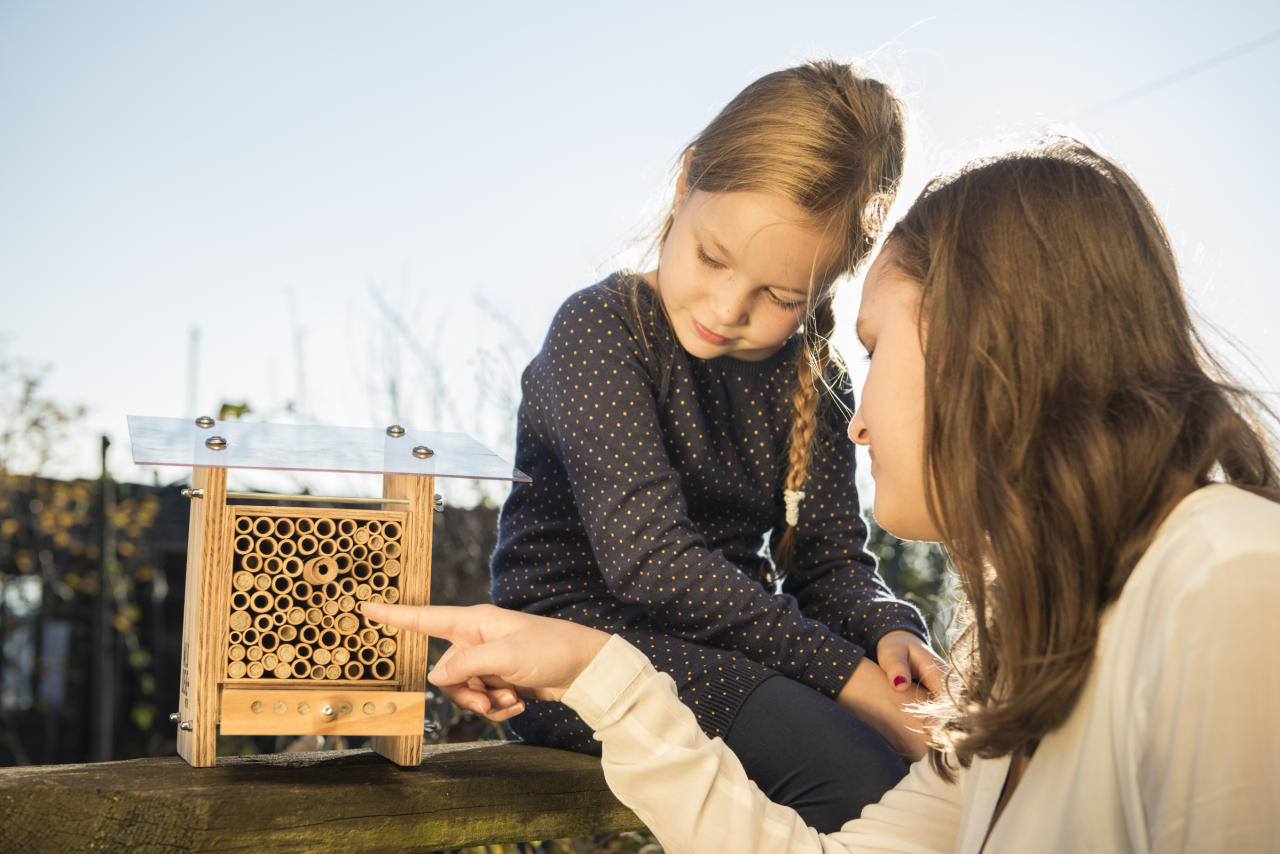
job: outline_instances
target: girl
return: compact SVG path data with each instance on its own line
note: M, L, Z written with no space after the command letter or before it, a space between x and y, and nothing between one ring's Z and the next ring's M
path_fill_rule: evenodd
M1272 719L1280 700L1280 662L1266 644L1280 588L1280 485L1272 448L1254 420L1248 395L1209 376L1210 361L1191 326L1165 232L1144 195L1120 168L1079 143L1063 140L1044 150L984 162L929 187L894 231L867 277L857 326L872 363L849 436L872 451L876 516L901 537L940 538L951 552L972 616L954 651L949 703L939 703L933 753L879 803L827 838L750 787L732 753L701 735L662 677L626 642L577 626L497 610L367 609L372 616L458 641L430 678L467 702L507 701L502 691L471 691L468 677L562 700L580 712L604 744L604 769L611 786L655 832L668 851L1256 851L1273 849L1280 830L1280 735Z
M746 88L698 135L684 155L671 210L661 228L656 269L642 275L618 274L569 298L558 312L540 352L524 373L515 464L533 479L514 487L501 512L499 542L492 559L494 603L621 633L673 677L707 735L724 738L739 754L752 778L771 796L800 810L814 825L833 830L899 780L906 770L893 748L914 758L924 753L924 741L902 706L922 696L913 681L941 686L919 614L885 588L866 552L853 476L854 451L842 437L842 406L852 407L838 358L829 347L835 281L864 263L900 178L904 145L900 105L885 86L831 61L769 74ZM599 746L577 713L559 703L534 702L512 725L529 742L598 754Z

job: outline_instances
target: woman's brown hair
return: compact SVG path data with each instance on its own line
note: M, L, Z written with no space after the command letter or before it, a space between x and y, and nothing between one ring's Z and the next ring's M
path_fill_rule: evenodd
M803 325L803 347L797 359L785 491L802 493L814 440L818 392L842 376L844 367L828 344L835 324L832 302L838 277L856 271L867 259L878 238L901 179L905 149L903 107L884 83L858 74L851 66L823 59L763 76L741 91L688 146L684 163L684 193L754 191L787 199L809 214L815 227L836 239L839 251L832 269L814 271L821 285L811 290ZM784 573L790 561L795 528L788 525L773 553L776 565ZM660 251L674 219L673 207L660 228L657 244Z
M887 244L902 272L922 283L921 324L925 333L926 399L924 455L928 507L949 551L967 602L968 622L954 648L953 707L942 714L937 746L952 749L961 764L1031 749L1068 715L1092 666L1102 609L1117 596L1170 506L1193 487L1218 479L1275 495L1278 472L1259 416L1267 407L1227 381L1193 328L1168 237L1146 196L1120 167L1075 140L1056 139L1035 150L979 163L930 185L892 232ZM934 767L949 775L941 753L934 751Z

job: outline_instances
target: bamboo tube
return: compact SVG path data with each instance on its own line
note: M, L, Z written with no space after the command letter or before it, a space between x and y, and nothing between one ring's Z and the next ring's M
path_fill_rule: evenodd
M325 584L323 588L324 597L328 600L334 600L342 594L340 585L335 581L330 581Z
M400 597L400 592L397 587L391 586L384 590L383 593L387 603L392 604L397 603Z
M362 546L367 543L370 535L368 529L364 527L360 527L355 530L352 535L352 539L356 545Z
M227 676L234 679L244 677L247 672L247 666L245 662L241 660L237 660L229 663L227 670Z
M264 591L270 589L272 579L267 573L260 573L253 576L253 586L255 590Z
M244 515L240 515L236 517L235 526L235 533L248 533L252 530L253 524L252 518Z
M303 581L295 581L291 593L294 599L300 602L306 601L310 596L313 589L310 583Z
M261 537L269 537L274 533L275 527L273 520L269 517L265 516L258 516L254 522L253 531Z
M291 595L293 588L293 582L288 576L282 575L276 575L271 581L271 588L273 592L279 595Z
M363 676L364 668L360 662L356 661L349 661L344 667L344 675L349 680L355 680L359 679Z
M242 643L242 636L240 631L231 630L228 635L229 645L236 645Z
M350 537L354 532L357 526L355 521L349 518L345 518L338 521L338 532L340 535Z
M377 650L372 647L362 647L357 653L357 658L362 662L366 664L371 664L378 659Z
M317 538L323 539L327 539L333 536L335 528L334 522L331 519L322 517L315 520L314 525L314 531Z
M240 556L240 564L243 569L251 572L255 572L262 568L263 564L262 558L255 553L250 552Z
M285 608L278 607L272 616L273 628L281 628L286 624L287 616L287 609ZM276 602L279 606L279 597Z
M257 643L259 636L259 632L253 628L247 628L242 631L242 643L247 646L253 645Z
M353 611L355 606L355 599L352 595L344 594L338 598L337 602L339 610L344 613Z
M384 638L378 642L377 650L381 656L389 658L393 656L397 648L395 640L388 638Z
M281 662L292 662L296 656L296 649L291 643L283 643L276 649L276 654Z
M253 588L255 575L247 571L238 571L233 574L232 581L233 588L238 591L247 591Z
M252 617L247 611L241 610L236 610L230 615L229 624L231 628L240 631L248 628L252 623Z
M383 551L388 558L391 559L399 558L402 550L399 542L393 541L387 541L384 546Z
M237 643L230 646L228 650L228 658L233 661L238 661L243 659L246 655L246 651L243 645Z
M366 582L362 582L357 585L356 589L355 596L358 601L366 601L370 599L373 594L373 588Z
M249 647L246 651L246 658L250 661L257 661L261 659L264 653L262 648L256 645Z
M315 625L309 624L302 627L299 631L299 639L307 644L314 644L318 638L319 634L319 630Z
M326 557L332 557L337 551L336 541L332 539L328 538L319 540L317 550L320 555Z
M276 537L280 539L287 539L293 537L295 526L293 520L288 517L279 517L274 519L273 528L273 532Z
M295 645L296 658L304 660L309 663L314 649L309 645L305 643L300 643Z
M342 668L338 665L332 663L325 668L325 679L334 680L341 678L342 674Z
M383 524L377 520L369 520L365 527L370 537L382 535L383 530Z
M292 670L290 665L283 662L278 663L273 672L273 676L279 679L285 679L290 678L292 674Z
M394 636L398 634L399 630L397 627L383 624L379 627L379 631L384 635L389 636Z
M281 572L285 575L291 578L295 578L301 575L303 567L303 561L297 555L287 557L282 560Z
M353 562L350 572L354 580L361 581L366 581L372 573L373 569L370 563L365 560L358 560Z
M389 577L396 577L400 574L401 568L401 561L397 558L389 558L385 563L382 569Z
M376 551L371 549L367 559L367 561L374 570L379 570L385 563L386 558L384 553L379 550Z
M366 559L368 554L368 549L366 545L358 544L353 545L350 551L351 558L356 561L360 561Z
M295 627L305 621L305 612L303 608L295 606L290 608L287 613L286 617L289 625Z
M266 652L270 652L276 649L279 645L279 636L273 631L263 631L259 641L259 646Z
M306 623L311 627L317 626L323 617L323 613L319 608L313 607L309 607L306 611Z
M351 657L350 651L344 647L340 646L331 651L332 659L333 663L343 665L350 661Z
M262 567L264 571L270 574L277 574L281 572L283 564L283 560L279 557L273 556L263 560Z
M292 675L297 678L304 678L308 677L310 669L310 665L304 658L297 658L292 663Z
M312 661L321 665L326 665L330 663L332 658L331 652L327 649L323 648L318 648L314 650L312 657Z
M374 662L371 668L372 674L374 678L382 680L390 679L393 675L395 670L393 662L385 658L381 658Z
M312 534L305 534L299 536L296 540L296 554L304 556L314 554L318 548L318 541Z
M341 638L340 634L334 629L325 629L319 633L319 643L321 647L330 650L338 646Z
M371 647L375 645L379 639L379 635L375 628L366 628L360 632L360 640L363 645Z
M274 615L269 612L263 612L255 615L253 622L253 627L261 633L268 632L274 628Z
M311 534L314 529L314 519L304 517L298 518L294 521L296 534L301 536Z
M336 618L332 615L328 614L324 614L321 619L319 626L323 629L331 629L335 627Z
M382 527L382 536L388 541L399 540L402 533L402 529L399 523L395 521L385 521Z
M295 601L287 594L277 594L275 597L275 609L277 613L286 614L293 605Z
M297 638L298 633L296 625L291 623L287 623L279 628L278 633L282 641L290 642Z
M235 591L231 597L231 604L232 610L247 610L249 606L249 594L243 591Z
M369 583L375 591L382 591L388 586L389 580L385 573L379 572L375 572L370 576Z
M345 574L350 568L353 562L349 554L340 552L332 557L334 561L339 575Z
M274 671L280 662L278 656L274 653L269 652L264 654L261 660L265 671Z
M256 591L250 598L250 608L257 612L264 612L269 610L274 604L274 596L264 591Z
M335 540L336 549L340 553L348 552L354 544L350 536L340 535Z
M313 664L309 673L309 677L313 679L324 679L325 667L319 664Z
M314 590L311 595L307 599L307 603L310 608L319 609L325 600L322 590Z
M343 643L343 648L350 652L356 652L360 647L360 640L359 636L355 634L344 636Z
M271 538L267 537L257 541L254 551L259 554L264 558L275 555L277 547L277 541Z
M381 552L385 544L385 538L379 535L371 535L368 544L367 544L371 554L375 552Z
M262 677L264 672L264 668L260 661L250 661L247 667L247 674L250 678L257 679Z
M253 540L248 534L243 534L238 536L234 539L233 546L234 551L238 554L247 554L253 551Z
M346 594L354 594L357 584L353 577L348 576L340 579L338 583L341 593Z
M335 579L338 574L338 567L333 559L325 556L321 556L312 559L304 564L303 573L304 579L313 585L322 585Z
M321 607L326 616L332 617L338 613L340 609L336 599L326 599Z
M297 547L296 541L289 539L282 539L277 541L276 554L283 558L294 555L296 551Z

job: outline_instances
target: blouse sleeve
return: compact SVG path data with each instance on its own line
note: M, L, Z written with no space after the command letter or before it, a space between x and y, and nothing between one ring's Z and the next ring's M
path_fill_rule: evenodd
M906 630L928 640L925 624L916 608L898 599L878 574L874 560L865 550L867 527L860 514L855 481L855 445L844 436L845 425L837 407L826 401L819 409L821 421L811 458L795 541L793 568L783 580L783 591L796 597L802 613L821 621L852 642L873 653L880 638L889 631ZM844 393L844 403L852 411L854 402L851 392ZM781 518L777 530L782 530Z
M861 648L801 613L794 599L770 594L707 543L689 517L679 472L670 463L659 419L657 371L621 300L608 300L591 288L572 297L559 311L542 349L525 374L523 392L542 442L552 448L563 469L597 563L611 594L620 601L642 608L676 637L738 651L762 664L834 697L864 655Z
M642 653L615 635L564 694L563 700L583 717L603 746L602 769L611 789L651 830L668 853L718 851L834 854L838 852L891 852L919 854L953 851L960 819L960 786L942 781L925 762L916 763L901 783L836 833L824 835L807 826L794 809L771 802L747 776L737 758L720 739L709 739L700 729L692 712L678 700L672 679L654 670Z

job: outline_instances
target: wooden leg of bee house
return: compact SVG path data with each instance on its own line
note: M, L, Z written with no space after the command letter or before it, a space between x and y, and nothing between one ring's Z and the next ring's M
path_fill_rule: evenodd
M434 483L433 477L389 474L384 476L384 497L409 499L408 513L402 538L401 573L401 604L429 605ZM427 637L416 633L400 632L395 675L400 692L426 692ZM423 734L420 727L415 734L374 737L374 748L378 753L400 766L415 766L421 763Z

